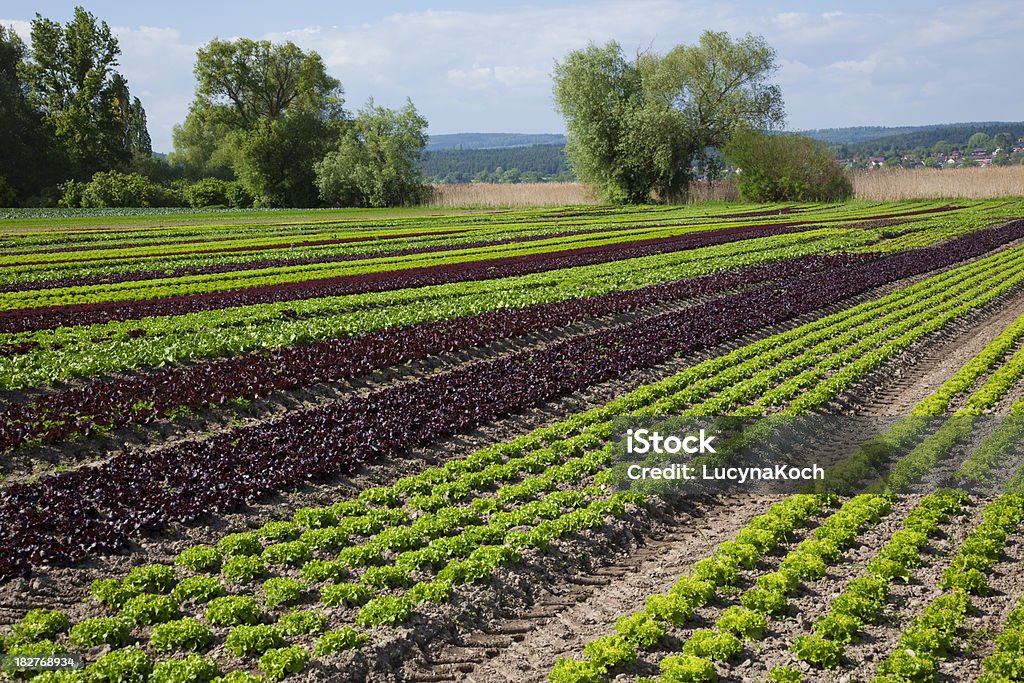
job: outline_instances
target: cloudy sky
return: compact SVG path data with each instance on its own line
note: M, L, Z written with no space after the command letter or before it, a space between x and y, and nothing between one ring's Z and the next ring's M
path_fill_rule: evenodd
M783 89L790 130L858 125L905 125L967 121L1021 120L1024 116L1024 91L1019 80L1024 11L1020 1L828 0L813 1L671 0L526 2L442 0L394 2L261 2L177 0L157 3L104 0L78 1L114 29L122 50L120 69L146 108L155 150L169 151L172 127L183 119L194 92L193 64L196 49L213 38L250 37L292 42L322 54L331 73L343 83L348 108L355 109L372 95L377 103L397 107L409 96L430 122L430 132L564 132L564 125L552 108L551 80L552 65L570 50L614 39L629 53L650 47L661 53L680 43L693 43L704 29L763 35L776 50L780 68L775 78ZM29 23L36 13L62 22L70 19L75 2L4 0L0 20L28 38Z

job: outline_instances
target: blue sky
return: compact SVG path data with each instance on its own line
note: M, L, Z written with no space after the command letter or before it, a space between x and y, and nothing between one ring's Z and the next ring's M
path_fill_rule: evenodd
M563 123L552 107L550 74L554 63L570 50L615 38L628 53L651 46L658 51L694 41L704 29L762 34L776 50L780 68L776 75L786 101L789 127L793 130L854 125L907 125L939 122L1024 119L1024 90L1019 86L1020 36L1024 35L1024 9L1017 0L934 2L920 0L840 2L670 0L517 2L218 2L186 0L148 3L79 0L86 8L113 28L122 46L121 69L147 109L155 150L169 151L172 126L183 119L194 91L194 51L212 38L248 37L290 41L322 53L331 73L343 82L348 108L355 109L372 96L379 105L398 106L409 96L430 123L430 132L563 132ZM10 25L27 37L29 22L37 12L55 20L68 20L76 3L7 0L0 9L0 23Z

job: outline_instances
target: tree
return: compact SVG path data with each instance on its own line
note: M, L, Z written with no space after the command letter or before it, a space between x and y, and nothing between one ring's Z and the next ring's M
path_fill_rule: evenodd
M427 140L426 130L427 122L416 110L410 100L402 109L394 110L376 106L371 99L357 114L339 144L338 149L327 154L324 159L315 165L316 183L322 199L332 205L381 207L415 203L425 195L420 164Z
M58 174L61 166L53 138L45 128L41 112L32 107L26 86L19 77L19 71L23 69L27 53L27 47L13 29L0 26L0 140L0 189L0 205L8 206L23 202L39 195L49 186L55 186L60 179Z
M752 130L741 130L734 133L724 150L727 159L738 168L738 189L745 199L752 201L839 201L852 196L852 185L825 145L802 135L790 134L766 134Z
M71 177L87 178L97 171L121 167L127 164L134 153L150 154L149 137L145 129L145 115L139 100L131 98L126 80L114 70L120 49L106 22L97 22L95 16L76 6L72 21L64 25L37 14L31 25L31 60L23 62L20 72L29 89L30 101L42 114L69 159Z
M780 88L767 81L776 68L774 52L761 37L749 35L734 41L725 33L704 32L696 46L679 45L663 57L646 51L628 62L615 42L571 52L562 63L555 63L554 90L557 109L565 117L569 134L567 153L578 178L598 187L610 201L648 202L653 190L662 201L684 197L689 182L697 173L714 174L716 156L709 151L723 146L739 126L765 130L781 124L784 118Z
M328 75L322 59L316 52L305 52L292 43L276 44L242 38L234 41L214 40L196 53L197 92L184 124L174 130L175 162L184 164L198 174L227 177L229 167L263 205L305 206L317 200L312 167L344 129L345 117L340 82Z
M967 143L968 149L983 148L987 149L990 148L991 138L989 135L983 132L977 132L972 134Z

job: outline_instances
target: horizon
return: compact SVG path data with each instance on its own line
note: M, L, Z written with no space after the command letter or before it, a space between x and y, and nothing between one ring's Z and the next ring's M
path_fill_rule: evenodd
M481 8L466 1L381 3L351 7L308 2L286 7L228 2L212 6L187 0L171 5L126 5L107 0L92 2L35 2L12 0L0 12L0 24L12 26L26 39L34 13L63 23L78 4L112 27L122 49L119 68L146 109L154 151L170 152L172 126L182 122L194 95L193 69L196 49L215 37L287 40L323 56L329 72L343 83L347 109L356 110L371 96L381 106L398 107L409 97L428 121L430 135L476 132L538 134L565 134L565 126L553 106L551 73L554 63L585 44L618 40L626 52L650 48L662 53L679 43L693 44L704 29L761 34L776 51L779 68L774 80L781 86L787 110L787 130L800 131L855 127L908 127L939 125L920 121L966 122L1013 121L1024 108L1024 97L1009 84L1019 35L1024 32L1024 14L997 2L906 2L894 8L891 3L793 0L764 3L651 0L589 4L574 0L542 3L496 2Z

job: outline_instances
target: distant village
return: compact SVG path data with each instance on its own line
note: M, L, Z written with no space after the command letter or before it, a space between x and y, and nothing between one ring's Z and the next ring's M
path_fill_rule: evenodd
M918 147L908 150L890 150L873 154L859 154L837 159L837 163L848 169L917 168L954 168L999 166L1024 164L1024 135L1013 140L1004 135L990 136L984 133L977 133L964 145L955 145L942 141L936 143L931 147Z

